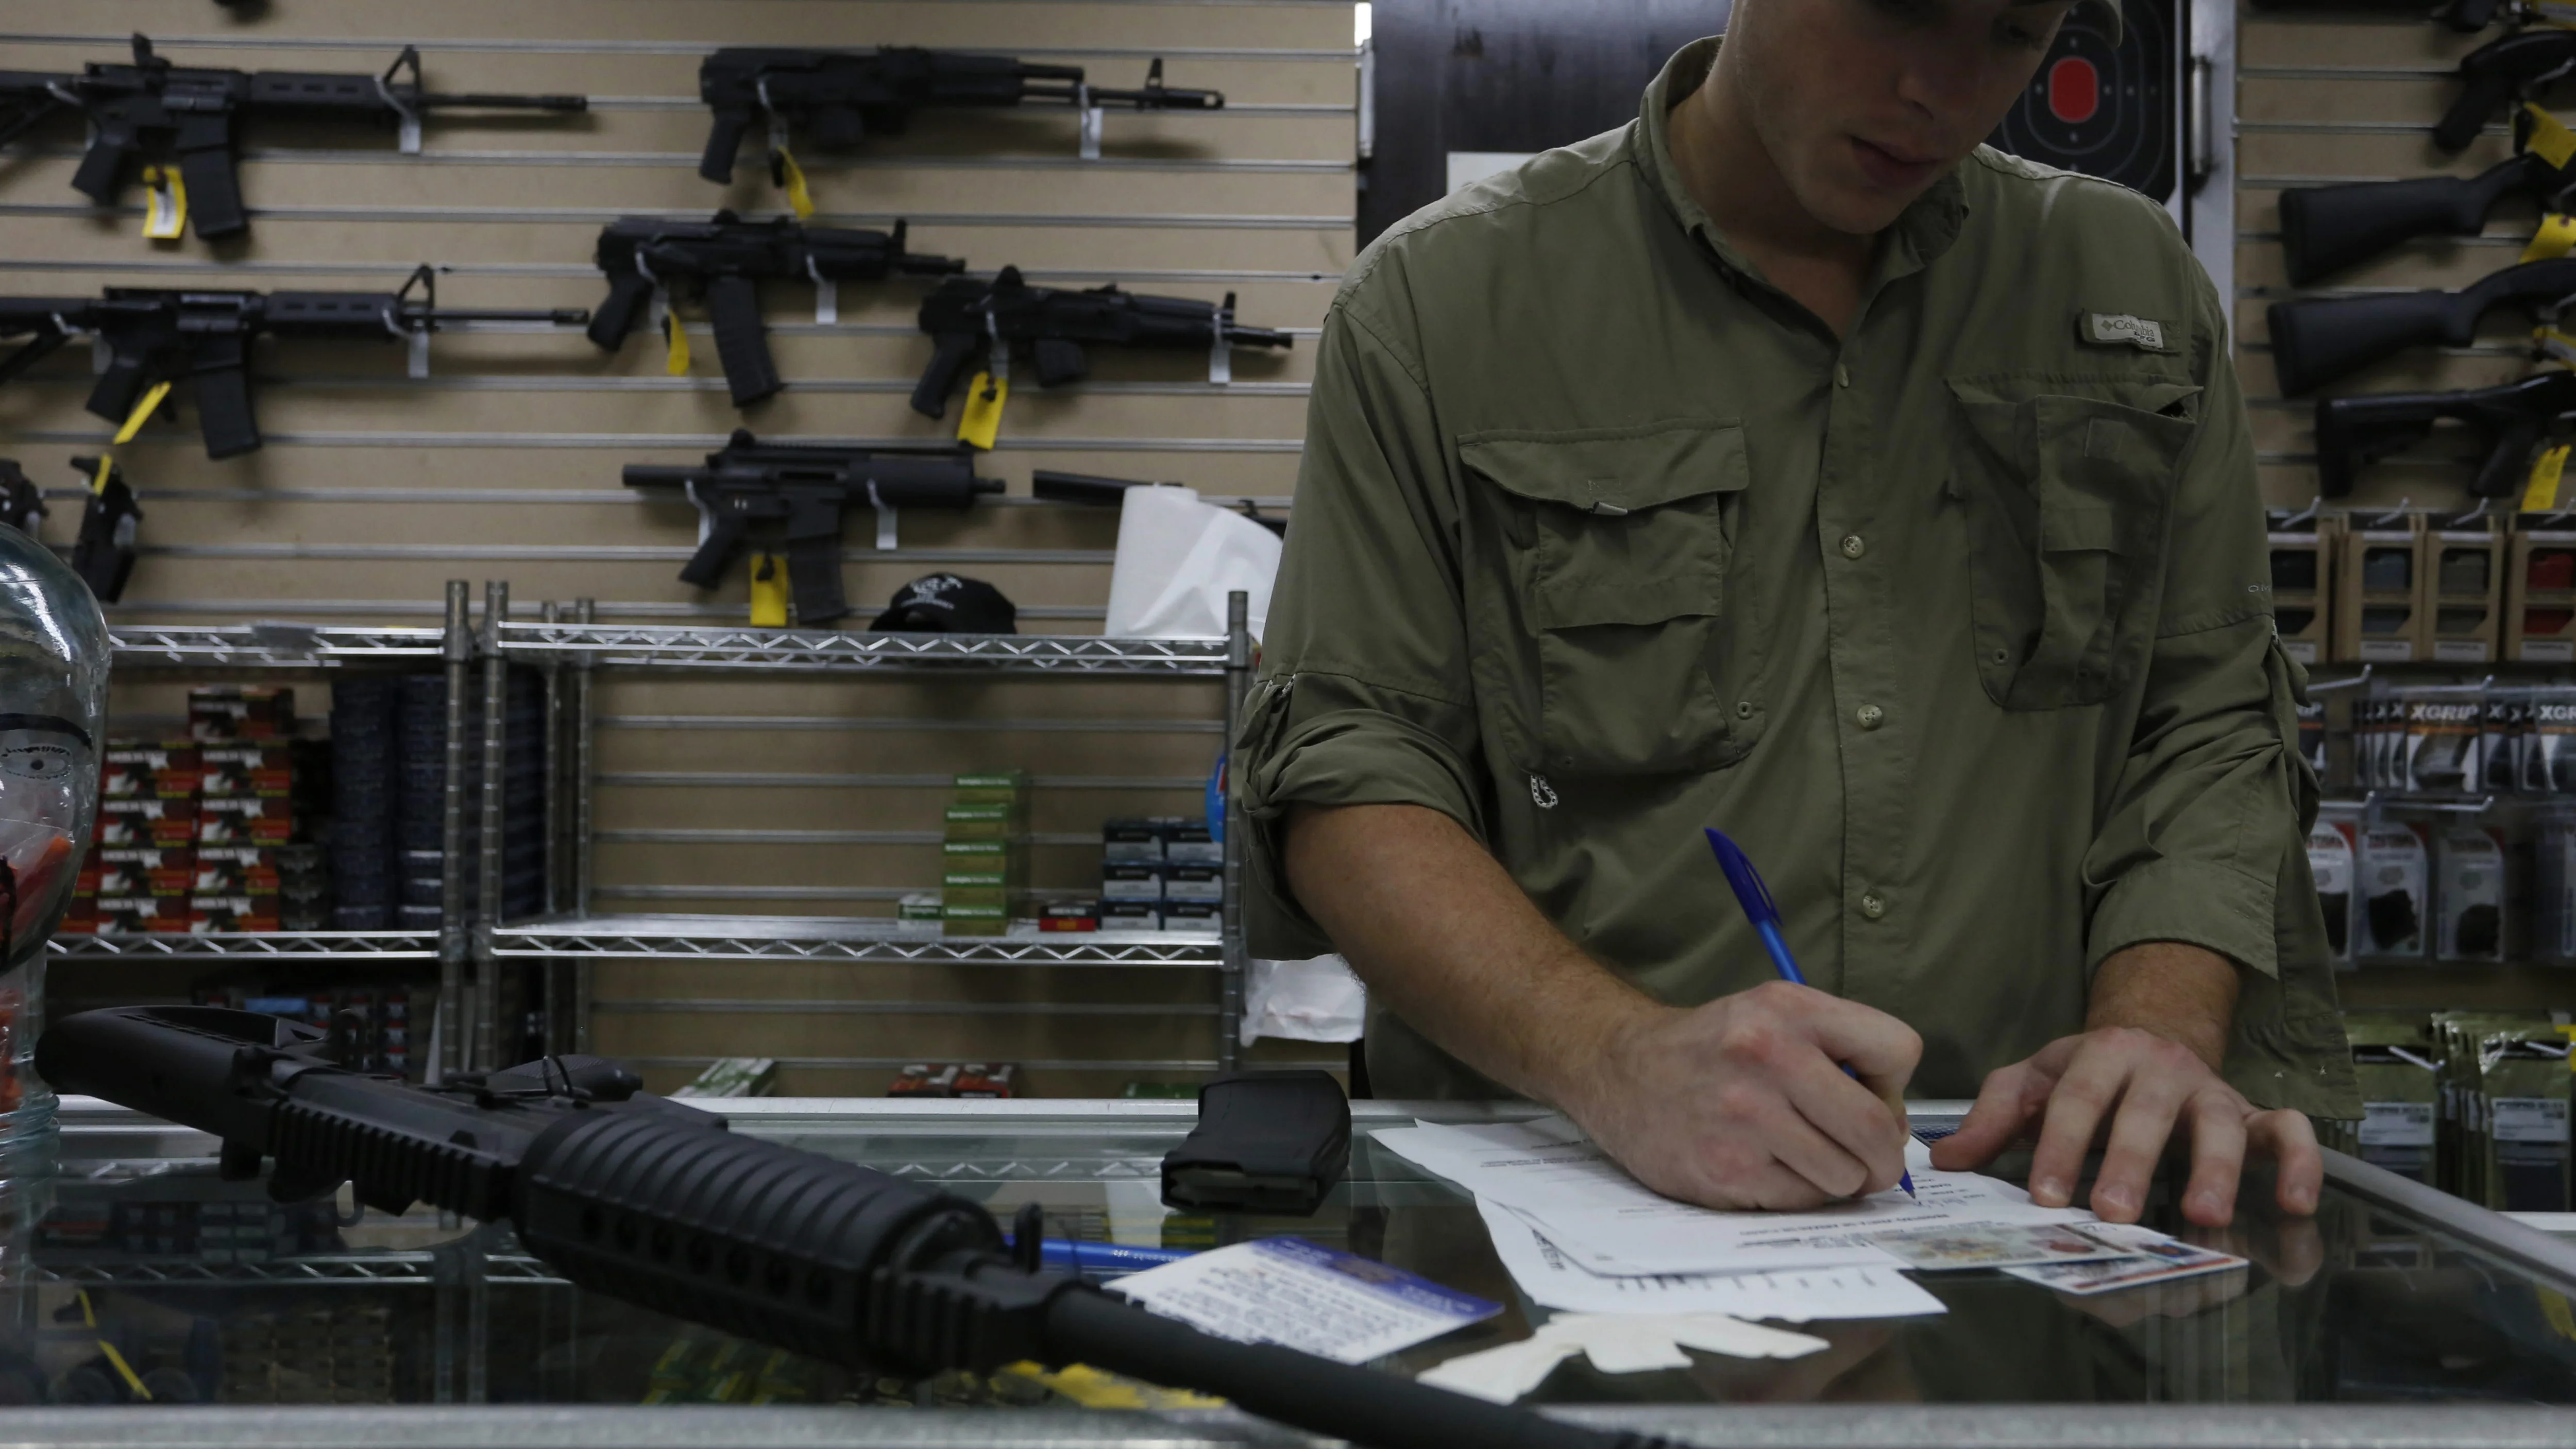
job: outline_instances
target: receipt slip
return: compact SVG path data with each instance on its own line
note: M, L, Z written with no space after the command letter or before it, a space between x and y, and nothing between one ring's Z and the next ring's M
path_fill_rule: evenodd
M1724 1314L1740 1319L1800 1323L1824 1320L1880 1319L1945 1313L1944 1303L1893 1267L1847 1266L1760 1273L1679 1275L1598 1275L1576 1264L1523 1216L1488 1199L1477 1203L1500 1260L1521 1292L1536 1304L1554 1310L1590 1314Z
M1292 1238L1271 1238L1209 1251L1117 1280L1111 1290L1149 1310L1227 1339L1275 1344L1350 1364L1364 1363L1499 1314L1501 1305L1445 1288L1402 1270Z

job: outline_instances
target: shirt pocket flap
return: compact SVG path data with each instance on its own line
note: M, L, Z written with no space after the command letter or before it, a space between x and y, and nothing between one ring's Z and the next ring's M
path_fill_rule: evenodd
M2108 504L2051 494L2044 497L2040 521L2040 548L2046 552L2127 551L2122 547L2120 519Z
M1613 517L1712 493L1741 491L1750 477L1741 425L1728 420L1683 419L1629 428L1538 433L1514 431L1487 432L1459 439L1461 463L1468 469L1515 496Z

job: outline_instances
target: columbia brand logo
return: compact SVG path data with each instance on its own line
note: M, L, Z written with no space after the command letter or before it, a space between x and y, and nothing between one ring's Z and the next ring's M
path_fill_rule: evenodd
M2095 344L2116 345L2125 344L2149 351L2163 351L2166 347L2162 322L2129 314L2086 313L2082 319L2085 338Z

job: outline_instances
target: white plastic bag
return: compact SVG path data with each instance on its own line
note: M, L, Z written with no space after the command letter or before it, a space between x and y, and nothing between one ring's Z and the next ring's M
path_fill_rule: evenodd
M1338 954L1299 961L1251 960L1240 1039L1247 1046L1262 1037L1300 1041L1344 1043L1360 1040L1365 1022L1367 990Z
M1256 641L1260 638L1283 547L1280 537L1244 516L1203 502L1194 489L1172 485L1130 487L1124 495L1105 628L1108 636L1131 638L1205 638L1225 634L1229 591L1248 593L1250 631Z

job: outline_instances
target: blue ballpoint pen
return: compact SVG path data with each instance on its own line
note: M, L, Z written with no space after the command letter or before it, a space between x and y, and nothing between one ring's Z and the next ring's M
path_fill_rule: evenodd
M1781 934L1778 909L1755 867L1740 847L1715 828L1706 828L1707 839L1744 912L1763 943L1781 978L1794 985L1807 985ZM1916 1195L1909 1172L1901 1172L1899 1186L1910 1197ZM1856 1078L1848 1064L1843 1069Z
M1041 1242L1042 1263L1046 1268L1102 1275L1116 1275L1141 1271L1192 1256L1193 1250L1138 1247L1105 1243L1047 1238ZM1005 1234L1005 1243L1015 1242L1013 1235Z

